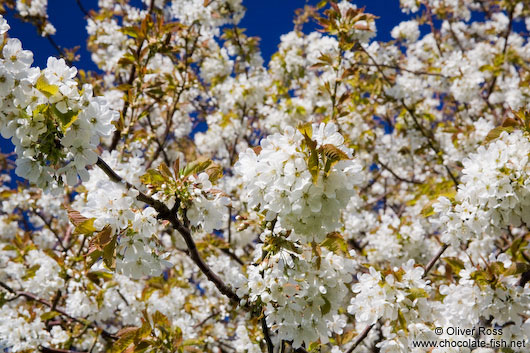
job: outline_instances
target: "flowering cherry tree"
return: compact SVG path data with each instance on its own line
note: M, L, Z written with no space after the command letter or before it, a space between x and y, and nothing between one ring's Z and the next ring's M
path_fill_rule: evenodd
M90 51L99 73L75 68L76 51L58 46L51 37L56 31L47 14L47 0L4 0L0 8L31 24L59 50L59 58L49 57L45 68L33 67L33 54L9 34L9 24L0 17L0 133L15 146L14 152L0 156L0 349L9 352L282 352L528 352L530 333L530 4L525 0L400 0L402 11L411 17L391 30L391 42L374 41L378 18L347 1L324 1L297 11L292 31L281 36L277 53L266 63L260 53L258 40L237 27L245 12L240 0L145 0L137 7L127 0L99 0L97 10L84 10ZM317 23L318 32L305 31L309 22ZM487 346L464 345L469 342L488 342Z

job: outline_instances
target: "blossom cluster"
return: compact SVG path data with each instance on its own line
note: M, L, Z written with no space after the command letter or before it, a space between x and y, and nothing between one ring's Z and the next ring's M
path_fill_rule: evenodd
M402 268L396 268L390 273L384 276L372 267L370 267L369 272L359 276L359 283L352 286L352 291L357 294L351 301L348 312L356 317L357 322L367 326L376 323L378 319L397 321L399 316L403 317L407 320L414 320L416 315L422 316L422 320L429 321L426 313L430 310L427 301L431 291L429 283L422 278L424 271L423 267L416 267L413 259L408 261Z
M478 1L399 0L405 19L390 31L387 42L375 38L384 20L349 1L323 1L296 11L293 29L279 38L278 51L269 59L261 53L259 38L239 27L245 11L242 0L99 0L96 8L84 9L88 2L70 2L86 14L89 53L99 72L78 70L69 64L77 59L58 42L63 59L50 58L44 70L33 66L33 56L17 39L9 38L7 21L0 17L0 132L14 144L15 152L0 153L0 318L0 349L9 352L51 351L114 352L269 352L498 353L504 348L417 348L418 341L502 340L526 343L512 350L527 351L530 323L529 181L530 81L530 9L524 1ZM10 18L31 23L53 43L44 0L12 1L0 5ZM436 327L483 328L494 333L455 336L434 331Z
M16 0L16 9L22 18L28 21L36 21L41 35L44 36L54 35L56 31L55 27L49 22L48 17L47 8L48 4L48 0L33 0L29 1L23 0Z
M530 204L529 154L530 142L527 136L520 131L510 133L503 131L498 138L486 147L482 146L478 148L476 152L463 160L462 181L453 203L448 197L442 197L433 205L434 209L439 215L439 219L433 219L434 223L442 226L442 241L458 246L462 242L471 241L470 249L475 256L479 254L485 249L492 249L496 235L508 226L518 227L530 225L530 218L527 209Z
M274 134L263 140L257 155L254 150L250 149L240 155L240 159L235 166L236 171L241 174L245 189L244 198L250 208L257 208L264 213L267 221L277 220L283 228L293 230L297 237L303 238L305 242L322 241L326 235L338 229L341 211L355 193L353 187L361 182L361 166L352 159L352 151L343 145L344 139L338 132L335 124L312 125L312 136L304 138L301 132L292 128L287 128L285 134ZM321 151L317 157L317 148Z
M158 223L156 219L156 211L151 207L145 207L135 199L139 192L135 189L127 189L125 185L116 183L108 179L104 172L99 169L94 169L89 172L90 180L83 184L87 192L78 196L72 207L93 224L93 231L99 232L104 239L100 239L104 246L110 241L116 250L115 268L117 272L135 278L146 276L158 276L171 264L164 259L165 255L157 244ZM143 159L138 156L131 156L125 161L120 161L119 154L115 151L111 153L106 152L102 156L114 170L127 176L134 184L139 185L139 179L143 171L142 165ZM111 260L104 263L109 267ZM101 260L100 267L105 269Z
M18 156L16 174L46 189L64 181L70 185L75 185L79 180L78 175L84 181L88 180L87 166L95 164L97 160L96 150L100 137L109 136L114 129L112 122L117 119L117 112L111 111L103 99L93 96L92 87L85 84L80 92L74 79L77 72L76 68L68 67L63 59L49 58L45 69L31 67L33 55L30 51L22 49L21 42L15 38L9 38L2 50L0 65L2 104L0 118L0 132L4 138L11 138Z
M356 266L355 260L335 254L324 248L320 254L314 252L311 247L294 245L293 249L281 248L274 253L268 253L268 247L258 250L256 257L261 255L265 258L257 265L252 265L247 269L248 281L237 292L241 295L247 295L251 302L261 302L265 306L264 314L271 329L275 334L275 341L287 340L292 341L293 348L319 340L323 343L329 342L329 337L334 333L341 334L346 323L346 317L338 311L346 304L344 300L349 292L346 284L352 281L352 274ZM266 244L276 240L265 238L275 236L266 232L261 235Z

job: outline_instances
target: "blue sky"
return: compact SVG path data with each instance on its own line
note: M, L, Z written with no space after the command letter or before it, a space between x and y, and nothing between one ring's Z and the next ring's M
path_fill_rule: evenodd
M240 27L246 28L248 35L261 37L261 48L266 62L276 50L281 35L292 30L293 26L294 11L306 4L317 4L317 0L243 0L243 4L247 9L246 17L240 22ZM52 37L60 46L68 48L80 45L81 61L76 66L87 69L97 69L90 59L90 55L85 49L87 35L85 30L86 22L75 0L49 0L48 9L50 20L57 29L57 33ZM352 2L361 7L366 5L366 11L381 17L377 20L378 34L376 39L385 41L390 39L390 30L397 24L407 17L399 11L399 0L361 0ZM17 20L8 14L7 18L11 26L10 35L21 39L25 48L33 51L36 65L44 67L48 57L57 54L55 50L46 39L38 36L35 29L30 25ZM81 0L86 9L95 8L97 0ZM136 0L132 2L140 2Z
M246 15L239 26L247 29L246 34L252 36L259 36L261 40L260 45L266 63L277 48L281 35L292 30L295 9L302 7L306 4L316 4L318 0L243 0L243 4L247 9ZM48 8L49 18L58 31L52 38L62 47L71 48L80 44L81 61L74 64L79 68L92 70L96 69L90 58L90 53L86 51L86 42L87 34L85 28L86 22L75 0L49 0ZM47 58L58 54L46 39L39 36L33 26L13 18L12 13L8 13L6 17L11 27L9 35L21 39L24 48L34 52L34 65L45 67ZM376 23L378 30L376 39L386 41L390 39L390 31L397 24L408 17L399 10L399 0L360 0L352 2L361 7L366 5L366 11L380 17ZM0 137L0 148L3 153L12 150L12 146ZM97 0L81 0L85 8L90 9L97 5ZM139 3L139 0L133 0L133 3Z

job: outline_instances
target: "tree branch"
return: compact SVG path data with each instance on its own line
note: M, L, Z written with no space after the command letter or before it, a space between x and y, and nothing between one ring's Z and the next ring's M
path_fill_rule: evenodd
M381 165L384 169L391 173L395 178L402 182L416 184L422 184L421 182L414 179L406 179L399 176L391 169L385 164L379 160L376 163Z
M434 266L438 260L445 251L449 246L448 244L444 244L439 250L437 254L433 257L425 267L425 271L422 277L425 277L430 271Z
M117 128L114 132L109 148L109 152L113 151L117 146L121 138L122 130ZM127 83L128 85L132 85L136 77L137 69L135 64L132 64L131 70L129 76ZM121 113L121 117L124 121L130 105L129 98L124 103L123 109ZM142 39L136 50L136 56L139 58L145 39ZM149 7L149 15L153 15L152 14L154 7L154 1L156 0L151 0L151 3ZM144 64L147 65L147 62Z
M76 351L61 349L45 347L40 347L40 349L39 350L44 353L89 353L85 351Z
M145 194L135 188L139 193L137 200L145 203L154 208L158 213L158 218L169 221L173 228L178 231L185 241L188 248L190 258L192 259L202 272L218 289L223 294L236 304L239 304L240 299L234 291L215 273L212 270L204 261L201 257L189 229L183 225L177 217L176 212L172 212L164 203ZM102 159L98 157L97 166L114 182L123 184L129 189L135 187L123 179L106 164Z
M452 180L456 189L458 186L458 181L457 179L448 166L444 164L443 151L437 146L438 144L432 132L427 133L424 128L419 122L415 114L414 110L408 107L404 99L398 100L411 116L417 128L420 132L427 140L428 145L435 154L439 160L445 168L449 176ZM385 81L392 86L392 83L388 77L385 74L375 59L361 46L360 48L368 57L375 65Z
M79 319L68 314L64 309L57 307L52 303L33 294L29 292L15 290L3 282L0 281L0 286L10 293L15 295L14 299L18 297L23 297L29 300L37 302L46 306L66 317L76 322L86 326L94 329L101 330L102 336L109 339L115 340L117 337L109 332L98 326L93 322L89 322L83 319Z
M267 324L265 315L263 313L263 317L261 319L261 323L262 329L264 336L265 341L267 346L267 349L268 353L274 353L274 347L272 342Z
M81 2L81 0L76 0L76 2L80 10L86 17L91 18L93 18L92 17L89 11L86 10L86 9Z
M365 327L365 328L355 339L352 345L348 351L346 352L348 353L352 353L357 346L367 337L370 331L375 325L376 324L372 324Z

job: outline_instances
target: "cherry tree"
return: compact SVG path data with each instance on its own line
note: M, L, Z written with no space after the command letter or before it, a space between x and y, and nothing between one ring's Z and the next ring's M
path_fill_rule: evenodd
M378 17L347 1L325 1L297 10L292 31L281 36L278 50L267 63L260 54L259 38L248 36L238 24L246 12L241 0L143 0L137 7L127 0L99 0L97 10L88 10L77 0L85 16L89 50L99 72L76 69L76 50L61 47L52 39L56 29L47 14L47 0L4 0L0 8L33 25L58 49L58 57L49 57L45 68L33 67L33 55L19 39L10 36L8 21L0 17L0 133L15 146L13 153L0 155L0 346L7 352L332 352L526 352L530 335L530 5L527 0L400 0L402 11L410 17L392 29L390 42L375 41ZM307 31L307 23L316 23L319 31Z

